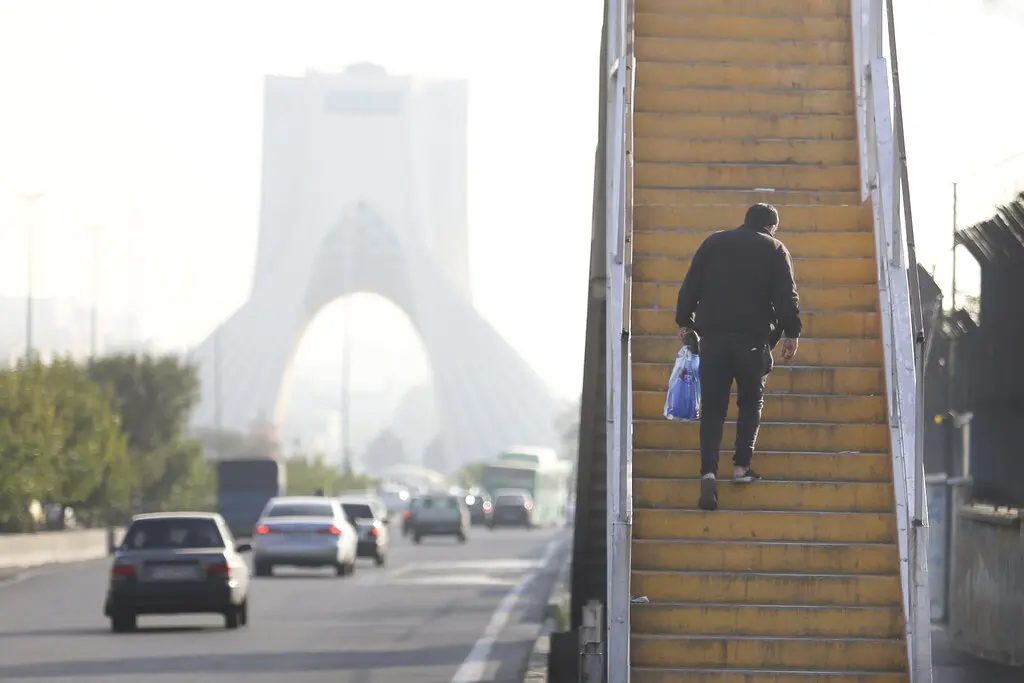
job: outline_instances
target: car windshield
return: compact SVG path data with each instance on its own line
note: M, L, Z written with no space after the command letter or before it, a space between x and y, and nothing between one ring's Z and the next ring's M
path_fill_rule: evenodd
M209 518L184 517L182 518L158 518L138 520L132 523L124 539L123 547L133 550L185 548L225 548L225 542L215 521Z
M281 502L273 504L269 511L264 515L267 517L334 517L334 507L329 503L307 502Z
M351 520L370 519L374 519L375 516L370 505L363 503L343 503L342 505L346 514Z

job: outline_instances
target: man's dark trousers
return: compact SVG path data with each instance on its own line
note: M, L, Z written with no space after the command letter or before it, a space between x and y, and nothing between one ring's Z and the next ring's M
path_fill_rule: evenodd
M734 379L737 387L738 419L734 463L736 467L749 468L760 424L766 378L772 367L771 355L767 342L761 337L749 334L709 334L700 339L700 373L702 400L702 411L700 427L701 457L701 474L717 473L725 420Z

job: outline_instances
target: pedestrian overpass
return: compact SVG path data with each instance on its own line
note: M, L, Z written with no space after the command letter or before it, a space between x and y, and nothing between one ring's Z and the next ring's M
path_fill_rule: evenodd
M892 0L606 0L602 42L600 137L595 163L595 201L572 579L572 654L587 680L615 683L931 683L931 653L926 551L927 518L920 444L919 376L923 337L905 153ZM767 480L739 490L723 480L717 512L698 511L699 463L698 425L668 423L660 414L676 347L674 316L675 292L698 245L711 231L739 225L747 206L759 200L775 204L781 213L780 235L792 252L804 310L804 335L795 361L777 365L769 380L756 466ZM722 474L728 474L732 424L726 426Z

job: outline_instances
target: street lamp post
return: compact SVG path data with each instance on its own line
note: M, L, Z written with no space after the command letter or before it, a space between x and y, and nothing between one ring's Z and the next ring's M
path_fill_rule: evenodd
M92 268L90 326L90 359L95 360L98 349L98 247L100 228L95 225L92 228Z
M26 353L25 357L26 363L30 363L34 356L33 333L34 280L33 275L33 263L34 259L33 248L33 226L31 216L27 222L27 277L26 300ZM44 192L34 192L21 195L22 199L30 205L44 196Z

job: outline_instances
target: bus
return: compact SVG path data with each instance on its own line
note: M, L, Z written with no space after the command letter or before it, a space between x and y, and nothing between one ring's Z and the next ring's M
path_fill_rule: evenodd
M505 450L493 461L485 466L482 477L483 488L493 496L502 489L528 490L534 500L533 523L539 526L559 525L564 523L569 497L572 464L559 458L553 449L527 446L516 446Z
M224 518L235 537L250 537L261 513L269 500L274 497L285 495L286 487L286 467L276 460L268 458L249 458L222 460L217 463L217 503L218 511Z

